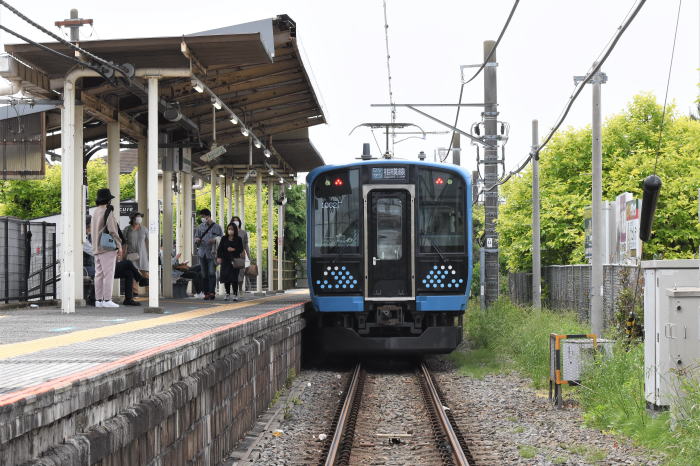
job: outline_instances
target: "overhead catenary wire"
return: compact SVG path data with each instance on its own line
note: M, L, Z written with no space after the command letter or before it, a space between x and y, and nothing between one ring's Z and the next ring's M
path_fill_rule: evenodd
M678 9L674 33L673 43L671 53L667 78L667 82L665 92L664 101L661 120L659 130L658 140L656 150L654 168L654 174L656 174L659 155L661 146L667 107L667 101L670 84L671 76L676 44L678 28L682 4L682 0L679 0Z
M73 56L68 55L36 42L0 24L0 29L28 43L29 44L77 64L94 70L104 78L109 81L109 77L104 74L103 70L99 67L81 60Z
M584 79L579 82L574 91L569 98L562 111L558 120L538 147L530 152L523 163L515 170L509 172L505 177L488 187L484 187L480 190L479 194L490 190L507 182L511 177L524 169L533 157L539 157L539 154L549 142L565 120L573 105L585 86L600 69L612 52L624 33L646 2L646 0L639 0L634 9L627 16L604 51L594 63Z
M462 82L458 99L458 104L456 112L455 121L453 125L456 128L458 124L465 85L473 81L484 69L495 52L503 37L507 29L516 10L520 0L515 0L510 12L502 29L493 47L486 58L474 74L466 81ZM441 160L442 163L447 159L453 147L455 131L452 131L448 148L444 156Z
M0 0L0 4L17 16L29 24L53 38L59 42L77 51L90 58L96 62L120 72L126 74L126 70L121 67L110 62L78 46L54 33L35 22L10 5L5 0Z

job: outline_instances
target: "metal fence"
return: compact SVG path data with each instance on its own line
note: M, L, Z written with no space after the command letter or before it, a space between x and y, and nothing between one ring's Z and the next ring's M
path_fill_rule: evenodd
M57 266L56 253L56 225L43 222L32 222L10 217L0 217L0 301L7 303L18 301L22 301L56 299Z
M543 296L543 304L551 309L576 311L582 321L589 321L590 307L590 285L591 265L558 265L544 267L542 276ZM605 265L603 281L603 301L604 323L606 329L613 322L621 292L626 288L634 291L636 279L640 281L638 289L641 294L643 276L638 274L637 266L617 265ZM526 305L532 303L532 286L531 273L520 272L509 274L509 292L511 300L516 303Z

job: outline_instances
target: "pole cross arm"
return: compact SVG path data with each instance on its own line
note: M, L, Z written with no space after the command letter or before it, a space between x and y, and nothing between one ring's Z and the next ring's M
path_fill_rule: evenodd
M475 143L480 144L486 147L494 146L493 144L487 143L485 139L476 137L460 129L429 114L418 109L412 105L408 104L372 104L371 107L404 107L412 110L427 118L436 122L441 125L446 127L466 137Z

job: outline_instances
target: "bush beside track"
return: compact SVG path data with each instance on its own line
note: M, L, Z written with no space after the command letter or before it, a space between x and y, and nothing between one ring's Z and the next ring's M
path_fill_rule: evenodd
M669 413L662 413L654 417L647 413L644 395L644 357L643 344L639 343L627 347L624 341L618 341L612 358L596 362L582 381L582 387L565 390L566 397L580 403L586 424L606 432L627 436L637 444L664 454L669 464L700 464L700 382L688 382L686 388L688 396L680 407L684 412L686 419L672 430ZM487 374L514 370L530 379L536 389L544 389L548 384L549 362L549 333L586 333L589 327L579 322L574 314L520 307L503 298L486 311L480 311L478 301L472 300L466 319L465 332L470 348L453 352L449 357L459 368L462 373L474 377L482 377Z

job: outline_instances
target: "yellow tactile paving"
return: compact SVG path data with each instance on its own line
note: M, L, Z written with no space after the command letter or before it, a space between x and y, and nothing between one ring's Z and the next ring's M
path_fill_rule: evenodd
M49 349L97 339L178 322L189 320L222 312L244 308L263 302L274 300L285 295L274 295L253 300L222 305L153 318L85 330L81 330L61 335L9 344L0 345L0 359L6 359ZM293 292L288 294L298 294Z

